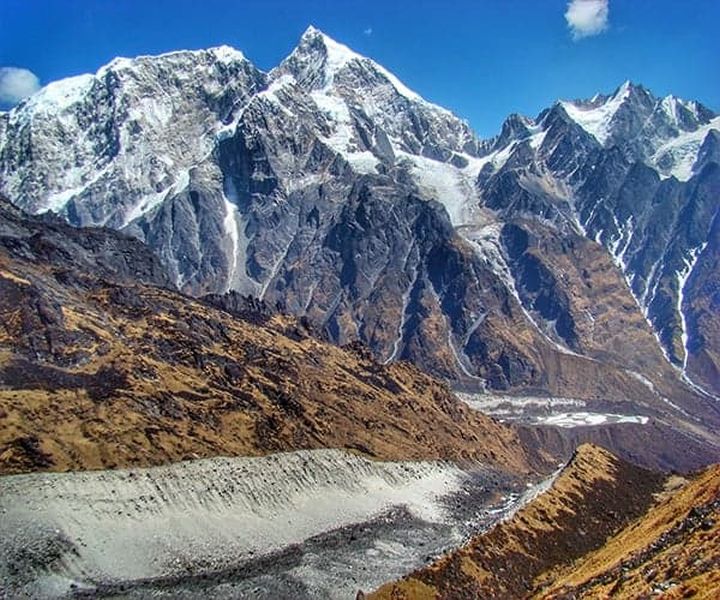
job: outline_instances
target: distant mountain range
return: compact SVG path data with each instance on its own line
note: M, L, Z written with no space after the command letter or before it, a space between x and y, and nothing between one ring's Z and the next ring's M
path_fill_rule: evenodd
M597 95L589 101L559 101L534 119L511 115L496 138L480 141L465 122L408 89L390 72L310 27L292 53L268 74L256 69L241 52L228 47L115 60L94 74L54 82L0 117L0 190L19 206L35 214L53 210L73 225L113 227L145 242L165 264L174 285L195 296L236 290L306 318L338 345L360 339L383 362L407 360L472 392L487 388L567 396L602 405L632 401L647 414L691 422L690 429L720 424L720 363L720 117L698 102L656 97L644 87L627 82L610 95Z

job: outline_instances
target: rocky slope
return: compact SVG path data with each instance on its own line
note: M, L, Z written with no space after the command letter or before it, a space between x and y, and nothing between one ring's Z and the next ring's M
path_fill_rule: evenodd
M196 295L234 290L280 304L293 314L307 316L337 344L362 339L380 360L407 359L435 374L478 388L528 389L655 402L667 397L703 418L717 418L694 397L718 393L715 293L711 274L716 255L718 127L718 117L697 102L655 97L642 87L626 83L613 94L586 101L560 102L533 119L512 115L496 138L480 142L463 121L418 96L377 63L357 54L311 27L293 52L271 73L261 73L239 52L226 47L114 61L94 74L52 84L0 118L0 188L21 206L35 212L54 210L75 225L109 225L147 242L166 264L177 287ZM654 383L657 393L637 382L626 367Z
M348 448L375 458L442 459L487 463L509 471L530 472L532 462L512 430L468 408L445 387L408 364L381 366L363 349L338 348L314 338L293 318L250 311L243 320L212 305L159 286L167 281L156 260L140 243L109 230L86 230L24 216L10 205L1 203L0 214L0 473L160 464L192 457L251 455L306 448ZM148 283L133 283L130 275Z
M667 593L669 597L714 597L718 588L719 557L714 540L720 488L719 470L715 465L688 482L675 477L668 478L631 466L598 447L586 445L581 447L545 493L541 494L507 520L475 538L465 547L416 572L365 597L378 599L431 598L555 598L606 597L635 598L657 593Z
M717 394L719 384L713 360L706 358L714 343L696 323L705 317L707 302L715 302L716 290L700 274L716 260L717 246L713 232L717 228L719 179L717 156L712 149L717 145L720 118L697 102L687 102L674 97L658 98L641 86L627 82L609 96L598 96L590 101L559 102L533 120L511 116L495 144L510 152L510 158L500 169L490 170L479 182L483 203L510 218L530 214L602 244L625 278L634 299L654 331L664 352L686 380L699 381L711 393ZM555 332L568 340L567 322L560 322L567 330ZM554 320L540 311L541 323Z
M301 448L344 447L382 458L449 458L497 462L512 470L527 470L533 465L545 468L547 457L567 457L580 441L602 442L628 458L654 468L688 470L713 462L720 454L697 421L676 422L662 414L663 404L646 405L646 416L618 416L618 423L567 431L521 421L523 428L512 430L476 410L476 403L458 400L450 391L406 362L379 365L366 349L354 343L344 349L329 345L309 321L282 314L268 303L233 292L196 300L167 288L168 280L156 258L141 243L110 230L74 228L52 217L29 217L8 203L0 203L1 312L0 413L4 426L0 441L0 458L3 472L155 464L198 456L257 454ZM583 409L622 414L637 408L630 402L611 403L586 401Z
M98 280L112 281L117 284L140 284L169 289L173 286L164 266L146 245L133 238L106 229L96 228L75 228L50 213L34 217L19 209L0 196L0 245L7 260L26 262L39 269L50 267L64 270L65 281L70 282L87 274Z

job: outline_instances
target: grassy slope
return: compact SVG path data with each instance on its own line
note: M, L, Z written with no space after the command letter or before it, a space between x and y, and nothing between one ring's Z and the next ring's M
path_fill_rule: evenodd
M588 445L582 446L548 492L539 496L509 520L472 540L469 545L410 575L401 581L388 584L368 596L374 600L494 598L537 598L545 600L561 598L638 598L647 597L716 599L720 589L720 465L709 467L690 480L674 476L665 479L622 462L604 450Z
M665 598L717 598L720 594L720 468L716 465L703 471L689 482L673 478L656 506L608 541L603 547L581 559L571 566L548 575L543 583L548 587L538 595L545 599L565 596L588 598L639 598L663 592Z

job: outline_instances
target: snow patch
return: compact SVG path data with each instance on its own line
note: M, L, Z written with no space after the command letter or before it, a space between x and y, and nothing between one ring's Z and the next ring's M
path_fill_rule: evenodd
M453 339L453 334L452 330L448 325L448 334L447 343L452 353L456 363L460 368L463 374L467 377L476 380L482 381L484 387L485 380L477 375L469 371L465 364L467 357L464 353L459 352L455 346Z
M601 105L597 107L579 105L573 102L561 101L560 104L570 118L591 135L603 146L611 134L611 127L614 116L630 94L630 82L625 82L614 95Z
M684 377L688 377L686 373L687 369L689 355L688 344L688 328L686 316L683 311L684 295L684 289L692 273L699 258L707 246L707 242L705 242L690 252L689 258L684 259L684 266L677 272L678 288L676 309L680 318L681 326L681 335L683 352L682 373Z
M215 56L218 61L227 64L235 62L241 62L247 59L241 51L227 45L222 45L217 47L211 48L208 51Z
M480 159L462 155L468 162L468 166L463 169L458 168L451 164L397 150L396 154L399 160L409 167L409 171L421 193L441 203L445 208L453 225L457 227L469 221L475 206L479 200L474 183L483 165L490 161L494 158Z
M680 181L687 181L695 174L694 167L704 140L711 130L720 131L720 117L716 117L708 123L691 132L684 132L660 146L649 160L650 165L658 171L662 178L674 177Z
M606 413L577 412L567 413L560 413L544 417L536 417L536 423L538 424L555 426L565 428L574 428L578 427L628 423L646 425L650 417L637 415L625 415Z
M476 394L470 394L456 391L456 396L470 407L486 414L497 415L507 415L521 410L532 409L541 409L551 411L559 407L577 407L582 408L586 406L586 401L581 399L543 396L517 396L499 395L490 393Z
M357 173L364 174L375 173L379 161L370 151L360 150L357 143L353 121L347 105L344 100L325 91L315 91L310 94L318 108L327 115L329 124L333 130L329 137L321 137L322 141L344 157Z
M32 113L53 115L67 109L81 101L91 88L95 76L88 74L83 74L50 83L31 96L19 106L17 110L11 112L11 117L20 116L29 117Z
M170 191L170 187L160 192L142 197L126 215L124 221L123 227L127 226L137 219L150 212L156 207L163 203Z
M237 274L239 247L238 220L238 211L237 206L229 201L224 195L225 217L223 223L227 238L230 240L230 260L229 264L226 288L226 292L231 290Z
M534 396L509 396L484 393L480 394L472 394L456 392L456 396L474 410L506 420L538 425L549 425L566 428L631 423L644 425L648 423L650 417L639 415L629 415L601 412L567 410L587 407L587 401L573 398Z
M541 130L536 133L533 133L528 139L531 148L536 151L540 148L547 134L547 130Z
M166 101L162 101L155 97L145 97L139 99L136 105L133 105L128 111L129 119L146 123L154 127L163 132L173 116L172 104Z
M654 385L648 378L637 372L629 369L625 371L632 377L641 383L650 390L654 393L658 393Z
M98 171L90 179L84 180L85 174L83 169L76 167L65 171L64 176L64 181L62 185L62 191L52 193L48 195L43 204L42 208L37 211L39 213L51 211L51 212L58 213L75 197L81 194L88 188L100 180L111 169L109 164L106 167Z

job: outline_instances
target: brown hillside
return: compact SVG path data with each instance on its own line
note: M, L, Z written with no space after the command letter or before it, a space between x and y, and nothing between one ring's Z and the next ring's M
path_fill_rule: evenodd
M664 598L694 598L711 600L720 597L720 464L705 470L687 483L676 477L670 480L657 505L610 540L600 549L584 557L575 564L550 575L540 582L541 587L547 585L538 596L542 598L639 598L660 595Z
M535 578L558 565L566 564L601 546L608 537L645 511L652 502L654 494L662 488L662 476L624 462L599 447L583 444L549 490L533 500L511 518L472 540L469 545L410 575L403 580L384 586L369 596L375 600L502 598L520 598L532 595Z
M362 352L338 348L312 338L296 321L259 315L255 324L169 290L138 285L108 283L70 269L48 266L46 261L20 260L0 248L0 473L152 465L194 457L225 455L257 455L291 449L333 447L354 449L369 456L386 459L439 459L482 461L520 473L532 469L514 431L465 407L446 387L405 363L383 367Z

